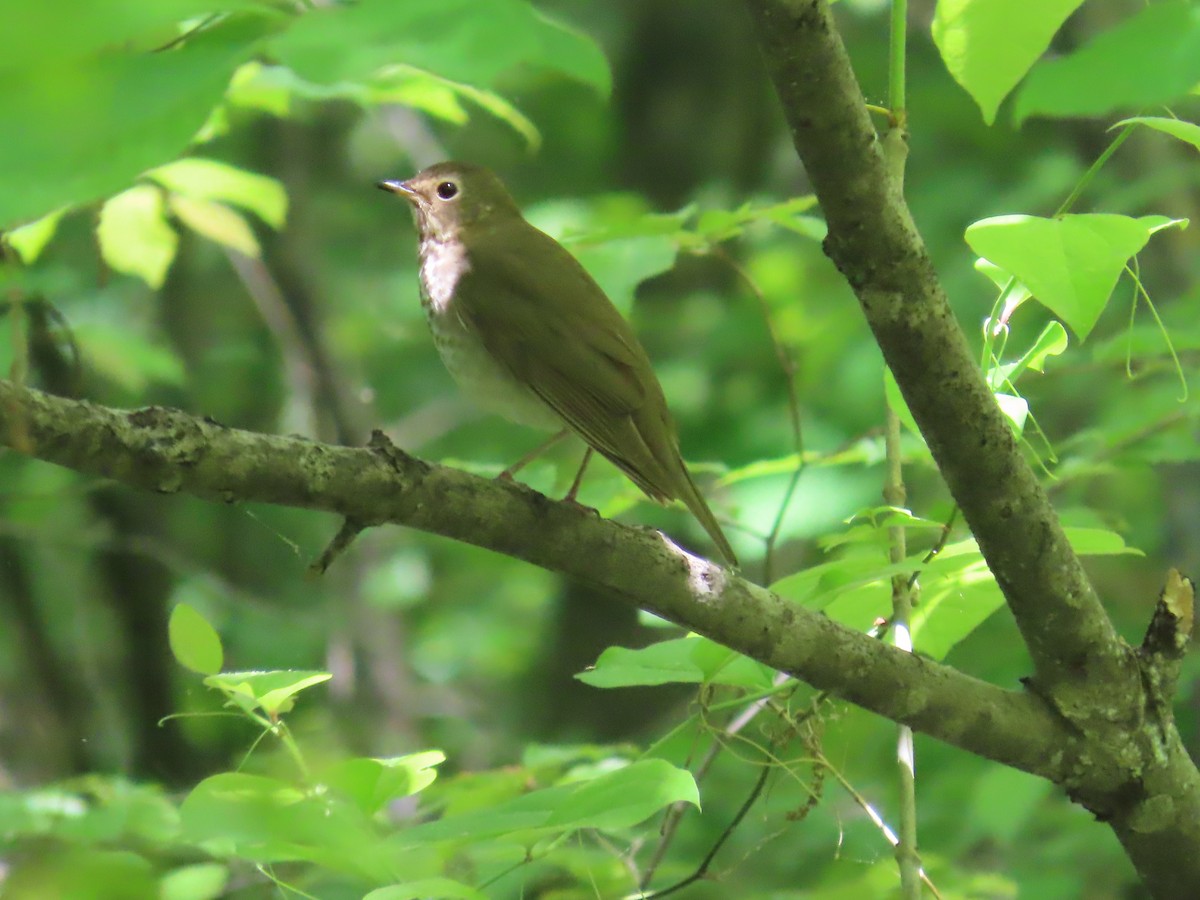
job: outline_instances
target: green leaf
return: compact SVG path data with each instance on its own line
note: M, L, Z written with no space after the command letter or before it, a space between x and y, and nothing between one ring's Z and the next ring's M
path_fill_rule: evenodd
M0 120L5 123L5 138L0 143L0 229L37 217L63 206L90 202L123 189L142 171L176 157L200 130L221 97L233 71L252 51L272 19L235 16L187 41L170 52L133 52L116 43L101 52L64 65L61 61L41 62L26 69L0 72ZM54 37L74 30L58 28Z
M832 620L866 632L877 619L891 615L891 578L895 575L920 574L921 602L914 609L910 624L915 649L939 660L1005 603L1002 595L973 538L946 545L932 561L926 562L919 553L898 564L888 563L881 548L876 554L850 555L812 567L781 580L771 588L784 597L824 611ZM1067 537L1076 552L1085 555L1139 554L1138 550L1128 547L1119 535L1102 529L1066 528Z
M387 886L374 890L364 896L362 900L442 900L442 898L462 898L462 900L487 900L487 896L476 889L457 881L441 877L436 877Z
M1145 556L1142 551L1126 544L1122 536L1108 529L1079 527L1065 527L1064 532L1074 551L1080 555L1130 555Z
M997 392L993 394L1001 411L1013 426L1014 430L1017 434L1023 433L1024 426L1028 417L1029 410L1028 403L1022 397L1002 392Z
M272 13L272 0L153 0L107 0L81 3L74 0L27 0L19 3L11 0L8 9L12 13L0 33L0 75L12 71L27 71L38 65L68 65L120 46L136 48L137 52L151 51L181 34L183 21L217 12Z
M881 619L891 616L892 576L920 573L921 602L913 611L910 627L915 649L939 660L1003 605L1003 598L974 541L968 540L948 545L930 562L925 562L922 555L915 555L899 564L886 563L883 556L839 560L831 563L820 584L824 612L833 620L866 632ZM799 585L790 578L783 588L793 593ZM846 573L854 573L853 579L845 580Z
M1044 372L1045 363L1052 356L1060 355L1065 352L1069 344L1068 334L1059 322L1051 322L1046 325L1041 333L1027 352L1017 363L1017 367L1010 375L1010 379L1015 380L1024 369L1031 369L1038 372Z
M368 821L353 805L302 789L275 778L230 772L205 778L189 794L180 807L184 837L216 854L236 856L256 864L303 859L378 882L395 876L388 874L399 860L383 844Z
M896 574L910 574L923 568L920 557L915 557L899 563L889 563L881 548L877 552L853 553L812 566L778 581L770 588L781 596L815 610L825 610L841 596L864 588L873 589L885 584Z
M396 836L401 846L445 841L470 840L501 836L531 840L542 835L569 832L584 828L619 829L639 824L663 808L675 802L688 802L699 807L699 795L691 773L659 759L645 759L583 781L577 781L531 792L519 797L497 803L478 811L452 816L410 829Z
M252 60L241 65L234 74L225 96L227 104L263 111L280 118L286 117L292 112L294 91L292 82L300 81L295 74L284 67L268 65L256 60Z
M372 78L387 67L400 64L422 69L457 82L482 88L491 87L497 77L521 63L552 69L584 82L607 95L611 78L603 54L591 39L551 21L522 0L412 0L362 0L358 3L311 8L272 44L276 57L302 77L318 83L361 82Z
M975 99L986 123L992 124L1000 104L1047 48L1051 39L1069 15L1082 4L1083 0L939 0L932 24L932 35L950 75Z
M626 314L631 307L636 287L648 278L671 269L675 262L677 250L674 242L663 236L646 236L594 243L567 242L571 251L618 307Z
M391 800L417 793L434 782L438 774L434 768L445 760L443 752L434 750L389 758L355 758L342 761L333 766L323 777L324 782L348 797L366 814L374 814Z
M942 659L959 643L1004 605L1004 599L974 540L967 540L946 546L921 576L921 602L913 611L910 624L914 648L935 659Z
M1031 296L1029 290L1005 271L985 259L977 259L973 267L990 279L1002 292L1004 305L997 319L991 323L993 334L998 334L1010 321L1016 310Z
M1049 782L1016 770L1000 766L993 766L981 773L971 788L971 799L962 817L964 838L971 841L988 840L1011 841L1017 839L1036 809L1053 789Z
M145 175L178 195L199 200L215 200L252 212L275 229L283 228L287 210L287 197L283 185L276 179L249 171L218 161L196 157L188 157L151 170Z
M620 310L627 314L632 304L635 288L646 279L668 270L674 265L678 250L674 237L680 219L675 216L661 216L644 212L644 201L624 195L602 197L590 204L568 201L538 204L528 210L527 218L538 227L559 239L584 266Z
M1187 95L1200 79L1200 5L1185 0L1149 4L1117 26L1099 34L1080 49L1066 57L1044 61L1036 66L1017 98L1014 113L1018 122L1035 115L1056 116L1100 116L1121 108L1136 108L1171 103Z
M826 224L821 220L804 214L818 205L815 195L802 195L774 204L761 205L748 202L733 210L712 208L703 211L692 228L681 228L675 236L683 250L698 253L707 253L716 245L743 234L749 227L761 223L778 225L816 240L823 240L827 232Z
M66 208L60 208L37 220L14 229L3 236L6 243L17 251L25 265L32 264L54 235Z
M301 691L332 679L332 674L327 672L296 670L230 672L211 675L203 680L205 685L221 691L242 708L248 710L260 708L270 716L275 716L292 709L294 696Z
M1112 214L1085 214L1052 219L1019 215L1005 216L981 220L968 227L965 237L972 250L1015 277L1029 289L1035 298L1062 319L1084 340L1098 320L1128 259L1143 248L1153 233L1174 221L1160 216L1148 216L1137 219Z
M189 604L180 603L171 611L168 628L169 643L173 656L185 667L200 674L211 675L219 672L223 664L223 649L217 632L205 618Z
M159 900L216 900L224 894L229 878L229 870L227 866L217 863L200 863L174 869L161 878L159 890Z
M1110 130L1132 124L1138 124L1165 133L1193 146L1200 151L1200 125L1173 118L1159 117L1132 117L1120 121L1111 126Z
M22 854L23 858L6 873L3 897L18 900L108 900L112 898L156 898L158 894L153 868L148 860L135 853L122 850L101 850L86 848L62 848L51 846L41 853Z
M404 848L365 817L356 807L318 790L304 791L277 779L238 773L223 773L201 781L179 807L185 839L212 854L232 856L251 863L270 863L301 860L375 885L393 881L399 872L413 879L435 876L445 865L425 848Z
M581 681L595 687L608 688L675 683L709 683L738 686L754 690L770 688L775 673L770 668L702 637L695 636L664 641L639 649L611 647L603 652L593 668L575 676Z
M220 203L172 194L169 199L170 208L181 222L200 235L249 257L257 257L261 254L259 244L249 224L240 214Z
M531 152L535 152L540 148L542 140L541 134L532 121L497 93L470 85L448 82L455 94L469 100L493 116L509 125L515 131L522 136Z
M295 98L321 102L342 99L366 106L389 104L405 105L459 126L468 122L467 101L506 123L525 139L532 151L540 146L541 136L533 122L508 101L494 91L451 80L433 73L402 64L390 65L368 83L342 81L331 84L321 84L306 80L290 69L280 66L266 66L252 62L244 65L238 70L227 97L228 103L262 109L278 116L288 116Z
M178 245L178 236L166 221L162 191L147 185L138 185L114 197L102 207L97 232L104 261L114 270L139 277L155 290L162 286Z
M987 379L989 386L995 391L1001 391L1008 385L1015 383L1027 369L1043 372L1046 360L1051 356L1059 355L1066 350L1069 342L1065 328L1056 320L1047 323L1042 332L1022 357L1015 362L994 366L988 370Z

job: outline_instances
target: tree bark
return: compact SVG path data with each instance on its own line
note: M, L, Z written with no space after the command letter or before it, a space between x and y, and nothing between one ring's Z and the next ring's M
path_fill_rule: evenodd
M1027 685L1053 708L1090 747L1088 764L1061 782L1072 797L1110 824L1151 891L1158 897L1200 897L1200 778L1184 750L1170 713L1170 698L1151 686L1146 661L1119 638L1065 536L1054 509L998 407L954 317L905 202L888 175L878 139L827 0L746 0L767 66L795 144L829 224L825 250L851 286L900 389L1013 614L1036 667Z
M865 708L958 747L1060 783L1083 765L1077 733L1036 697L990 685L947 666L901 651L792 603L676 546L661 533L604 520L575 504L555 502L520 484L494 481L416 459L377 439L373 448L346 448L290 437L243 431L161 407L124 411L57 397L0 380L0 445L85 473L164 494L185 493L222 503L261 502L326 511L366 525L401 524L510 555L599 588ZM1101 758L1092 763L1112 778L1119 773Z

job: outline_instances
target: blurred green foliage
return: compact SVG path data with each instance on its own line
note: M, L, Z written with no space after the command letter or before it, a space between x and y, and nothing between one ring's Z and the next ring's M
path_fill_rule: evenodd
M860 629L890 612L890 575L921 570L915 647L998 684L1015 687L1029 665L971 536L957 523L932 561L952 506L917 433L903 439L910 510L881 509L884 400L901 405L848 289L820 252L824 227L788 140L743 10L717 1L368 0L316 4L281 0L10 0L0 35L0 227L5 233L0 351L6 371L44 389L120 406L172 404L235 426L358 444L377 426L408 451L495 475L538 438L469 409L438 362L417 301L415 243L406 211L371 184L453 156L500 170L534 223L563 239L637 325L680 423L683 448L754 578ZM861 803L894 820L894 727L773 675L761 665L524 564L394 527L366 532L320 583L302 576L339 523L304 511L141 495L7 453L0 455L0 756L3 895L19 898L612 897L630 895L659 846L662 809L688 807L652 881L662 888L695 872L767 769L766 789L685 897L875 897L896 892L892 849ZM909 203L996 395L1038 465L1119 627L1136 640L1169 564L1196 571L1200 544L1195 233L1182 229L1200 197L1194 118L1199 32L1195 4L942 2L915 6L909 61ZM923 864L945 897L1128 897L1136 878L1109 833L1045 783L917 737L917 780ZM869 101L887 97L887 15L878 2L843 0L837 11ZM601 512L703 540L682 511L653 508L613 467L595 464L580 499ZM522 473L537 490L563 492L580 453L566 446ZM1195 663L1184 664L1179 727L1196 746ZM888 563L888 528L906 527L912 559ZM1118 151L1097 168L1117 119L1134 113ZM759 699L769 703L734 737L721 730ZM791 372L803 435L797 445L783 355ZM1050 218L1082 186L1068 218Z

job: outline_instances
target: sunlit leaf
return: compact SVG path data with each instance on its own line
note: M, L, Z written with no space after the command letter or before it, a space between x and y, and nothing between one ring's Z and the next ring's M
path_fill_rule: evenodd
M1174 118L1160 117L1134 117L1120 120L1111 127L1116 128L1132 124L1139 124L1148 128L1167 134L1200 150L1200 125Z
M219 244L251 257L257 257L260 252L259 244L250 226L242 216L232 209L220 203L172 194L169 199L170 209L180 221L195 232Z
M226 93L226 103L260 110L282 118L291 112L294 93L290 82L294 75L284 67L267 65L255 60L243 64L236 70Z
M4 897L16 900L55 900L69 898L155 898L159 897L157 881L152 865L146 858L130 850L93 848L85 846L50 847L37 854L29 854L19 867L13 867L6 873Z
M174 869L163 876L160 882L158 900L215 900L224 895L230 876L228 867L219 863L197 863Z
M1084 0L939 0L932 24L932 35L944 62L953 77L975 99L987 124L993 123L999 105L1047 48L1051 39L1068 17Z
M971 801L963 817L965 839L998 839L1007 841L1016 839L1036 809L1053 789L1050 783L1027 773L1003 766L993 766L982 772L971 789Z
M1038 372L1044 372L1046 362L1050 357L1060 355L1066 351L1069 343L1068 335L1060 323L1050 322L1045 327L1031 347L1018 363L1019 368L1014 372L1014 376L1020 374L1020 367L1028 368Z
M188 157L148 171L147 176L177 194L194 199L219 201L254 213L266 223L277 229L283 227L287 210L287 197L283 186L277 179L251 172L223 162L197 157Z
M639 649L610 647L601 654L594 667L575 676L581 681L595 687L609 688L672 683L711 683L740 686L756 690L770 687L775 673L770 668L702 637L688 637L658 642Z
M1071 526L1063 529L1075 553L1082 555L1144 555L1143 551L1128 545L1120 534L1106 529Z
M278 15L271 0L105 0L101 2L78 2L70 0L10 0L6 10L11 13L0 33L0 74L9 69L27 71L38 65L70 66L80 60L122 47L137 53L150 52L182 34L187 21L219 11Z
M1187 95L1200 80L1200 5L1185 0L1147 4L1119 25L1102 32L1071 55L1038 63L1016 99L1015 114L1019 122L1031 116L1099 116L1121 108L1139 108L1173 102Z
M521 0L446 0L396 3L391 0L362 0L356 4L312 7L271 45L279 59L306 79L327 84L368 80L388 66L400 64L421 69L461 83L488 89L499 75L522 63L554 69L591 85L607 95L610 83L607 62L593 41L550 20Z
M295 695L301 691L332 679L332 674L327 672L296 670L276 670L269 671L229 672L212 675L204 679L204 685L220 690L236 701L242 700L243 709L257 707L270 715L277 715L290 709Z
M152 288L160 288L178 247L178 236L166 221L162 191L147 185L138 185L114 197L102 207L97 232L104 260L114 270L140 277Z
M253 50L257 40L269 29L268 20L251 17L226 20L169 52L131 52L115 47L64 66L44 62L24 71L0 71L0 120L6 123L4 140L0 142L0 229L40 216L58 207L90 202L123 189L141 172L177 156L192 140L219 101L233 71Z
M1147 216L1136 219L1113 214L1084 214L1051 219L1022 215L1004 216L982 220L968 227L965 237L972 250L1009 273L1026 285L1036 299L1061 318L1083 339L1089 334L1104 308L1129 258L1142 249L1155 231L1176 221L1160 216Z
M486 895L463 883L442 877L437 877L393 885L373 890L364 896L362 900L450 900L450 898L461 898L461 900L487 900Z
M1028 402L1022 397L997 391L994 396L1001 411L1010 422L1017 434L1022 433L1029 413Z
M19 254L23 262L27 264L33 263L47 244L51 240L66 209L63 208L50 213L35 221L14 229L4 235L4 241Z
M324 773L323 782L347 796L369 815L375 813L392 800L419 792L434 782L437 776L436 766L445 761L445 755L439 751L425 751L404 756L387 758L354 758L341 761Z
M531 792L512 799L498 802L478 811L445 817L438 821L408 829L397 837L402 846L441 841L482 838L523 833L530 836L574 831L582 828L617 829L636 825L672 803L685 802L699 806L699 795L691 773L659 759L645 759L599 775L589 780L577 781Z
M216 631L202 615L187 603L180 603L172 611L169 621L168 634L170 648L177 661L188 669L201 674L210 675L219 672L223 664L223 652L220 639Z

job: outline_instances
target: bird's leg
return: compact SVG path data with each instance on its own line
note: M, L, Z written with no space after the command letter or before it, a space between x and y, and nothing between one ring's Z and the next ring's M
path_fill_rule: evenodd
M523 456L497 476L497 480L511 481L516 473L543 453L570 434L569 429L564 428Z
M563 500L565 502L576 503L576 497L582 482L585 472L594 452L592 446L587 446L585 453L575 478Z

